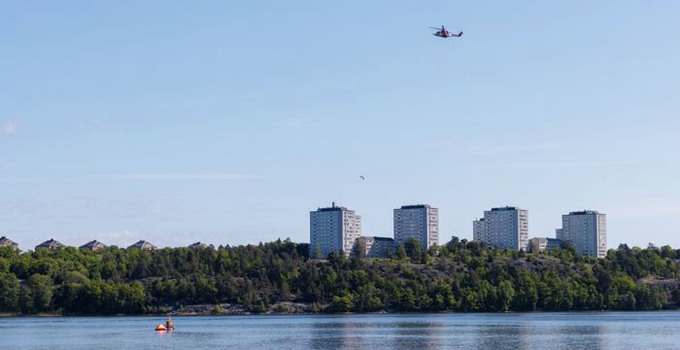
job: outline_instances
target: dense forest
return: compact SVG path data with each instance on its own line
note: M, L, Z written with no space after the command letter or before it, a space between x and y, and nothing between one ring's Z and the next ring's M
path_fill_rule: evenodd
M479 242L454 239L446 244L423 252L415 240L399 246L387 259L365 259L358 250L349 259L340 254L321 260L309 260L309 245L283 241L236 247L170 248L147 251L110 247L98 252L81 250L71 247L55 251L43 249L23 253L6 247L0 249L0 312L7 314L73 314L77 315L165 313L181 311L188 305L208 305L214 314L224 313L223 305L233 305L248 313L272 312L287 302L305 305L304 312L467 312L621 310L645 310L676 309L680 307L680 251L667 246L640 248L623 245L609 251L605 259L578 256L568 243L555 251L534 254L488 247Z

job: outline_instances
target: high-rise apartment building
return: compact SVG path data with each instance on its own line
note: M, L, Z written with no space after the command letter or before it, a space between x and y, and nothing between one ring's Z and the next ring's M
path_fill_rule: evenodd
M493 208L489 211L484 211L484 217L473 222L473 239L482 241L490 245L503 249L527 250L528 241L528 211L513 207L506 206L506 207Z
M419 241L424 251L431 247L439 244L439 230L438 209L427 205L407 205L394 210L393 220L394 224L394 236L395 244L403 244L410 238L414 238Z
M477 240L481 241L485 235L485 223L484 218L479 218L481 219L475 220L473 222L473 240Z
M356 239L361 236L361 216L356 214L355 212L344 207L338 207L333 202L332 207L324 208L318 208L318 210L310 212L310 256L313 258L326 258L331 252L344 253L347 257L351 252L352 248Z
M606 243L606 215L592 210L586 210L582 211L576 211L562 216L562 228L556 231L557 238L563 241L570 241L574 246L579 254L601 258L605 257L607 252Z

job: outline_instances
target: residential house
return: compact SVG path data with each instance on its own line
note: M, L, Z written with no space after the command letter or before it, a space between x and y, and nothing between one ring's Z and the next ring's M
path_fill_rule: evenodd
M9 239L4 236L3 236L1 237L0 238L0 247L4 247L8 246L18 250L19 248L18 244L13 241Z
M104 244L96 240L93 240L79 247L79 249L85 250L98 251L104 250L107 246Z
M60 250L66 247L61 243L53 239L44 242L36 246L35 248L36 252L39 249Z
M157 247L151 243L144 240L141 240L128 247L128 249L148 250L153 250L157 249Z

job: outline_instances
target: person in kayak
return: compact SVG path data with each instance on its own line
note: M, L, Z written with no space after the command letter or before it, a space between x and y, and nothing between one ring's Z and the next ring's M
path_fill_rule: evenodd
M174 330L174 324L169 316L166 320L165 325L166 329L169 330Z

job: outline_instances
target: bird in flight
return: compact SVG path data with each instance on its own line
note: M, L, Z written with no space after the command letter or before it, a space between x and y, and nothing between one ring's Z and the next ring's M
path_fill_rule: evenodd
M364 176L360 176L360 177L361 180L365 180L365 177Z

